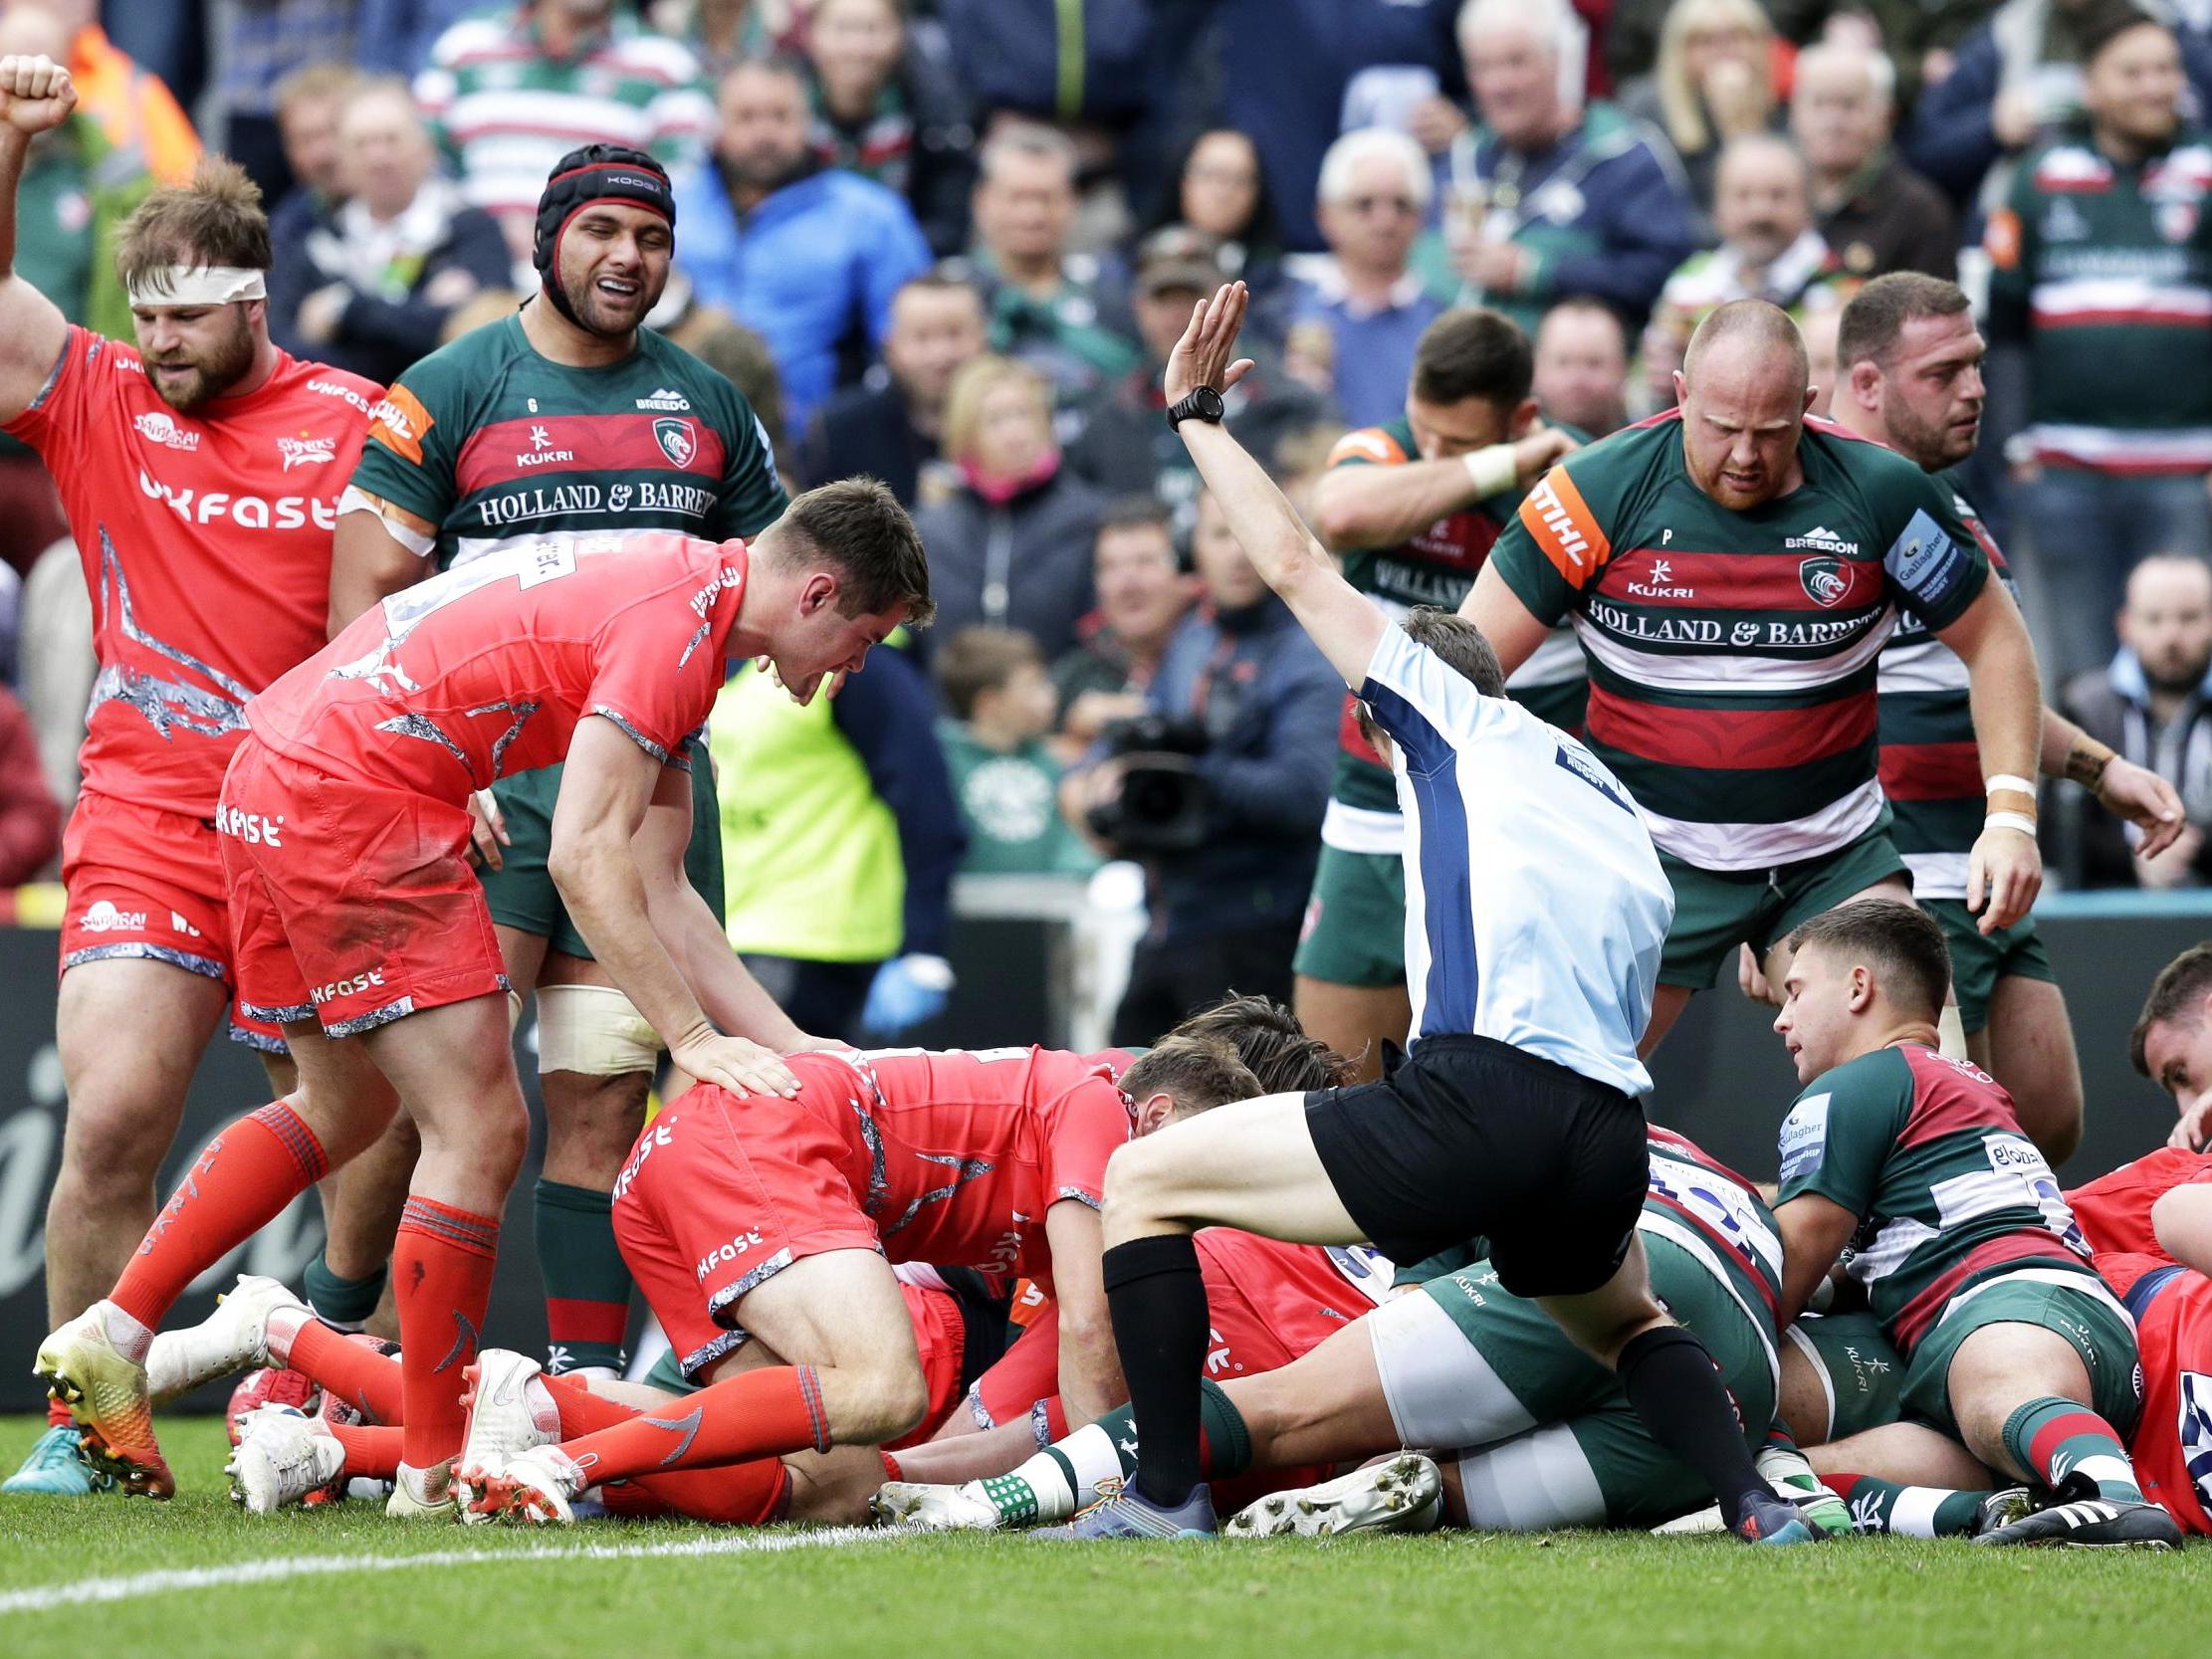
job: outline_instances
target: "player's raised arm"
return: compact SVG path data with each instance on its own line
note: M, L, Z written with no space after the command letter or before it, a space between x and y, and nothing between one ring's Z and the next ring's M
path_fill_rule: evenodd
M1170 357L1164 383L1172 422L1258 573L1287 605L1348 685L1362 684L1377 644L1389 624L1383 613L1348 584L1264 470L1221 425L1221 391L1237 382L1253 365L1250 359L1231 359L1248 301L1245 285L1233 282L1200 303Z
M67 338L67 322L59 308L14 271L18 221L18 191L32 137L62 125L76 107L77 94L68 72L45 57L11 55L0 59L0 420L11 420L25 411L47 381Z

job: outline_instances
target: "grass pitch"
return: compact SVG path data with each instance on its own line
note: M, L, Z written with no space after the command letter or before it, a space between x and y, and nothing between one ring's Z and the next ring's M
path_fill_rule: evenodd
M855 1655L961 1659L1043 1655L1198 1654L1214 1659L1434 1654L1488 1659L1840 1652L1856 1659L1933 1659L2088 1652L2149 1658L2212 1653L2212 1547L2163 1557L1990 1551L1881 1539L1764 1553L1721 1539L1573 1534L1539 1539L1461 1536L1134 1547L1045 1545L1016 1538L934 1538L604 1522L557 1533L405 1526L362 1504L257 1521L224 1498L219 1419L174 1420L163 1435L181 1485L176 1501L0 1499L0 1654L88 1659L95 1655L403 1659L434 1655L549 1656ZM41 1426L32 1418L0 1418L0 1461L12 1465Z

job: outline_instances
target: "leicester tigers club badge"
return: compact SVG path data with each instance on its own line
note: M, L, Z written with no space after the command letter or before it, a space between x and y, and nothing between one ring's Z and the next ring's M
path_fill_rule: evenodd
M1808 596L1823 608L1832 608L1847 598L1852 586L1851 578L1845 572L1840 559L1831 555L1804 559L1800 566L1800 581Z
M687 468L697 451L697 442L690 420L673 417L664 417L655 420L652 428L654 436L662 452L675 467Z

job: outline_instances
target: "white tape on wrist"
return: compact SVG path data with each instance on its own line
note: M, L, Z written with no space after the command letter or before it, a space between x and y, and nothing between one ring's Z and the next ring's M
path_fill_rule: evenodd
M2033 781L2015 774L1994 774L1985 779L1986 792L1992 794L2002 791L2018 792L2034 797L2037 793L2037 786Z
M2005 811L1987 813L1985 820L1985 828L2017 830L2034 838L2038 832L2038 824L2035 818L2024 813Z
M1479 498L1484 499L1510 488L1517 482L1518 470L1513 445L1500 443L1461 456L1462 463Z
M173 265L129 286L127 296L132 306L212 306L266 298L265 274L260 270L223 266L192 267Z

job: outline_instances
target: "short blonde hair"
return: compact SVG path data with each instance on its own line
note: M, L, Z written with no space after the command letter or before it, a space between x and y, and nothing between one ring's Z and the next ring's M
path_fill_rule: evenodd
M1037 406L1040 420L1049 432L1053 403L1050 386L1040 373L1028 365L1010 357L987 352L966 363L956 372L948 392L943 421L946 456L958 460L972 453L981 419L982 403L989 393L1005 383L1017 383L1030 391Z

